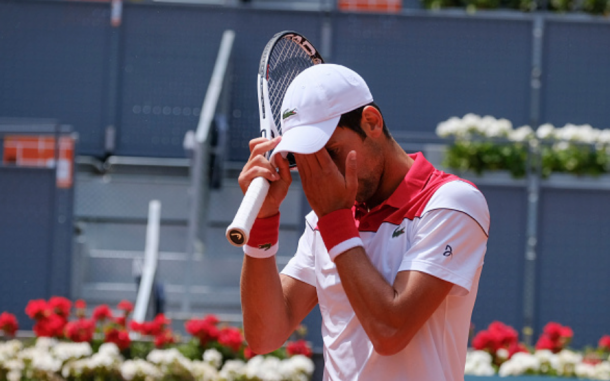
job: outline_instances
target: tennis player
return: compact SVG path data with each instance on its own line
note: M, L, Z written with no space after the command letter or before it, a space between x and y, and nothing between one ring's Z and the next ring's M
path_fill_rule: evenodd
M409 155L392 138L364 80L354 71L340 65L322 64L307 69L295 79L288 89L282 105L283 137L270 140L259 138L250 142L251 155L238 180L244 192L253 178L264 175L272 184L244 250L245 256L241 280L241 298L246 339L255 353L266 353L278 349L317 303L321 308L326 380L367 380L450 381L463 380L469 328L488 238L489 212L484 196L469 182L435 169L420 153ZM313 211L306 216L306 227L293 257L279 275L274 257L278 250L279 208L291 183L287 153L294 154L305 194ZM270 163L263 154L273 149Z

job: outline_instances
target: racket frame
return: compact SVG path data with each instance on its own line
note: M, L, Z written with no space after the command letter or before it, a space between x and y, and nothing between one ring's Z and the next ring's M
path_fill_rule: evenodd
M275 34L266 45L261 56L257 78L257 89L259 112L260 132L262 137L272 139L281 134L281 127L275 124L268 91L269 67L270 54L280 39L287 38L299 45L312 61L313 65L324 63L324 61L319 53L306 37L294 31L287 30ZM228 226L225 234L231 244L238 247L245 245L248 241L252 227L269 190L270 184L264 177L258 177L251 182L232 223ZM266 153L267 160L271 157L272 150Z

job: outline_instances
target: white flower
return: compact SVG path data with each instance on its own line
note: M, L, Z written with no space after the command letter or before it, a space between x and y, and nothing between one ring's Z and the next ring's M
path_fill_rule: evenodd
M16 357L17 359L26 360L32 360L34 357L41 356L48 352L46 349L41 349L35 346L33 347L26 348L19 352Z
M243 361L239 360L229 360L225 362L223 367L220 371L219 376L224 380L228 381L232 381L236 379L245 375L246 369L246 365Z
M530 126L525 125L527 126L522 126L514 130L509 131L508 138L513 141L520 142L524 142L522 141L528 140L534 136L534 133Z
M0 363L4 361L12 358L16 356L19 351L23 348L23 344L18 340L11 340L0 344Z
M583 363L579 363L575 365L575 375L580 378L593 379L595 379L595 366L590 364Z
M592 126L587 124L583 125L566 124L564 127L555 130L555 138L566 141L578 142L590 144L598 142L601 131L592 127Z
M7 373L7 380L10 381L20 381L22 376L22 374L20 370L12 370Z
M268 381L282 381L281 364L281 360L275 357L270 357L256 356L247 363L245 373L247 378L257 378Z
M538 358L530 353L520 352L516 353L508 360L501 365L499 371L499 375L503 377L511 375L521 375L527 372L538 372L540 368L540 362Z
M45 337L38 337L36 341L35 347L40 349L44 349L48 350L49 349L57 344L57 340L53 338Z
M463 116L462 120L462 124L464 129L475 131L481 131L480 127L482 123L481 124L482 121L480 116L475 114L470 113Z
M456 117L452 117L446 121L442 122L437 125L436 134L440 137L460 136L465 133L464 125L461 119Z
M610 129L604 129L603 131L602 129L598 137L598 143L602 144L603 145L610 145Z
M26 367L23 361L19 359L11 359L4 362L3 367L8 370L22 370Z
M157 367L150 363L144 360L140 359L133 360L128 360L123 363L120 367L121 376L128 381L132 380L137 377L139 378L143 378L148 381L150 381L162 379L163 375Z
M557 373L561 376L572 377L575 373L575 369L576 365L582 361L582 355L572 351L565 349L557 354L558 364Z
M465 367L465 374L469 375L484 376L490 376L495 374L495 371L492 365L492 356L488 352L484 351L477 350L475 351L470 351L467 353Z
M504 360L508 359L509 355L509 351L508 350L504 348L501 348L496 351L496 355L499 359Z
M498 375L501 377L513 376L517 376L523 374L523 372L520 368L516 362L508 361L504 362L499 368Z
M494 138L495 137L507 137L513 129L512 124L509 120L505 119L498 119L493 122L489 127L488 126L485 132L484 131L485 136Z
M293 375L302 374L309 376L313 374L315 368L314 364L312 360L306 356L302 355L295 355L287 359L282 361L281 368L287 370L289 375Z
M610 362L607 361L603 361L595 366L595 379L600 380L610 380Z
M193 376L196 381L216 381L218 378L218 370L213 366L206 362L198 361L193 361L191 365L191 372Z
M62 365L62 361L57 359L53 358L49 352L38 351L40 352L32 358L31 364L32 368L46 373L54 373L60 370Z
M150 352L148 356L147 355L147 360L155 364L170 364L175 361L183 359L187 359L175 348L170 348L172 349L162 350L156 349Z
M113 343L105 343L100 346L98 353L106 355L113 358L119 358L120 356L120 351L117 345Z
M119 352L118 348L115 344L109 343L105 343L100 346L98 353L93 354L90 358L86 358L72 363L75 368L79 369L83 368L92 370L94 369L115 370L119 370L120 365L123 361L123 359Z
M203 361L214 367L214 368L219 369L222 364L223 357L221 353L217 350L212 348L205 351L203 355Z
M537 350L534 355L540 362L540 371L544 374L549 373L553 369L556 371L559 367L559 361L557 355L553 354L551 350Z
M555 129L553 125L548 123L540 126L538 128L536 132L536 136L540 139L548 139L553 138Z
M70 359L77 359L90 356L92 355L92 351L91 347L88 343L85 342L81 343L59 343L51 349L51 353L52 353L54 357L64 362Z
M86 358L87 359L75 360L66 362L62 368L61 374L65 379L71 376L76 378L80 378L83 373L86 369L90 369L90 359Z

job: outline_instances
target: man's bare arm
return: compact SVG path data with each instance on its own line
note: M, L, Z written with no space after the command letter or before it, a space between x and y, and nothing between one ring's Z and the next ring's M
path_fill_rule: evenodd
M259 354L269 353L281 347L300 323L318 302L315 287L285 275L279 275L274 257L261 259L245 256L241 277L241 298L244 328L246 340L253 351Z
M389 284L371 263L366 253L362 247L356 247L338 256L335 261L343 287L353 309L377 352L383 355L392 355L406 347L417 332L430 317L442 302L452 288L453 284L430 275L416 271L404 271L398 273L393 285Z

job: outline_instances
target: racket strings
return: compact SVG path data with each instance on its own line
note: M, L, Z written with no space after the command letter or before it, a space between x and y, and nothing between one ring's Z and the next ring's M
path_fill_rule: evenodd
M305 69L314 65L312 60L297 43L287 39L281 39L274 47L269 58L268 86L271 109L276 128L281 135L281 107L283 99L287 89L294 78Z

